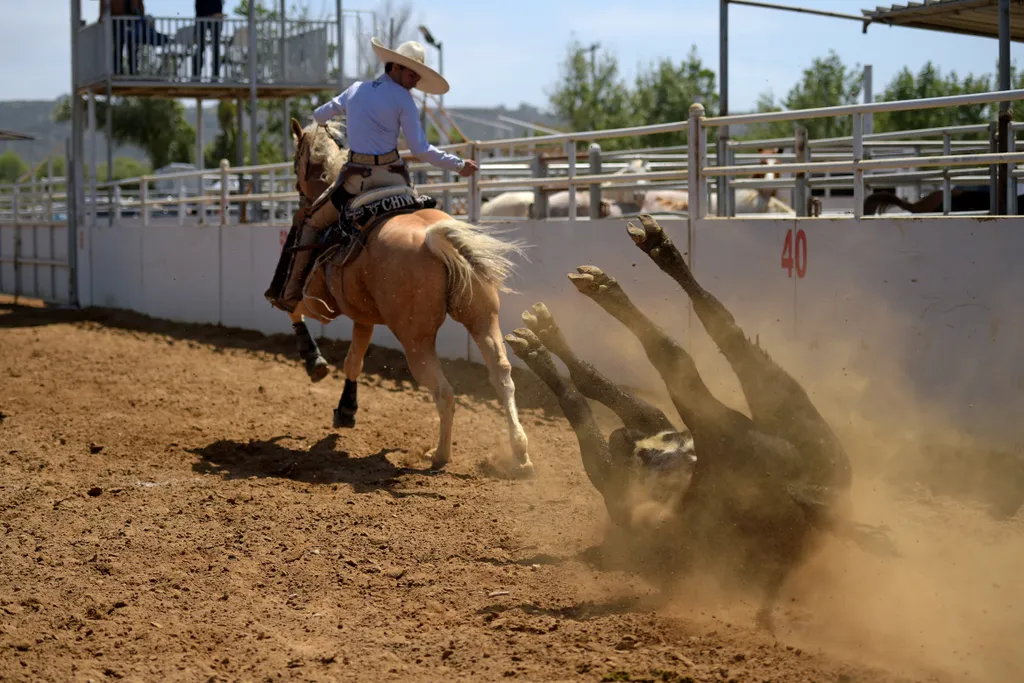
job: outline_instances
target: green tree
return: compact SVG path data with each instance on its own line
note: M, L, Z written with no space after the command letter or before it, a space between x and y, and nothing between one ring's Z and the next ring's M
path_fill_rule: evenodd
M52 161L53 177L60 177L64 176L65 172L66 161L64 155L52 155ZM35 177L38 180L48 177L48 165L45 161L36 168Z
M96 171L97 182L104 182L111 179L116 180L121 180L129 178L136 178L149 173L151 169L145 164L140 162L136 159L131 157L115 157L113 166L114 170L112 178L108 175L106 162L99 164Z
M615 57L605 52L595 55L593 62L587 60L587 50L576 40L570 43L562 68L561 80L549 96L551 104L558 115L568 122L571 130L580 131L623 127L631 124L630 91L619 78L617 61ZM630 143L628 139L606 141L606 147L611 149L623 147Z
M237 107L234 100L220 100L217 107L217 116L219 132L211 143L207 144L204 150L204 168L218 168L221 159L227 159L230 163L235 164L238 145L237 114ZM243 164L247 161L249 153L245 131L242 131L243 145Z
M880 100L891 101L938 97L989 91L993 88L992 80L988 75L976 77L970 73L962 82L955 71L946 76L929 60L915 76L906 66L897 74L886 88ZM993 112L989 105L967 105L969 106L880 113L875 116L875 130L880 131L909 130L952 125L964 125L986 123Z
M772 93L764 93L758 98L757 112L804 109L837 106L857 103L862 88L862 71L861 66L847 67L835 51L831 49L827 57L814 59L810 67L804 70L800 81L792 87L780 104L776 102ZM817 139L850 135L852 131L851 116L840 116L797 121L775 122L751 126L743 137L751 138L792 137L796 123L806 126L810 139Z
M28 167L19 155L12 150L8 150L0 156L0 183L12 183L17 182L22 175L28 170Z
M195 129L184 119L184 106L177 100L151 98L123 98L116 100L110 108L112 119L112 142L116 144L134 144L145 152L153 168L159 168L173 162L193 162L195 155ZM66 96L58 101L53 116L56 122L68 121L71 117L71 99ZM106 102L96 102L97 129L105 129L108 110Z
M606 53L596 54L593 62L588 59L587 50L576 41L572 41L563 65L560 81L549 97L557 114L568 122L570 130L581 131L685 121L689 115L689 107L696 102L702 102L709 117L718 112L718 99L715 73L704 64L693 46L685 59L677 64L670 59L663 59L639 71L631 89L619 79L617 59ZM687 139L686 129L682 131L601 141L605 150L652 146L683 144ZM709 140L713 139L714 131L710 131Z
M703 103L707 116L716 116L718 109L718 99L715 72L705 66L697 53L696 46L692 46L687 58L677 66L669 59L664 59L638 74L631 100L635 125L648 125L688 120L690 106L696 102ZM635 144L642 146L663 146L685 144L688 133L684 130L674 133L666 133L644 136L635 140Z

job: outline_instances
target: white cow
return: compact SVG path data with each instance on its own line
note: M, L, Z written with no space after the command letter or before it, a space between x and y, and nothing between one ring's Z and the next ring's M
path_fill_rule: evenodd
M537 218L533 212L534 191L509 191L498 195L483 204L481 208L481 216L486 217ZM601 217L616 217L622 215L622 211L618 204L633 204L640 205L644 192L628 188L610 188L607 181L602 183ZM566 189L549 195L547 200L548 208L546 217L567 217L569 212L569 194ZM646 160L634 159L626 166L610 175L620 175L642 173L650 170L650 165ZM589 191L580 189L576 192L577 217L589 217L590 201ZM640 183L647 183L641 179Z
M735 190L735 214L754 213L776 213L790 215L795 215L795 211L785 203L774 196L774 192L770 195L763 191L745 188ZM656 213L668 211L679 212L688 212L689 204L688 192L684 190L657 190L646 193L641 209L641 213ZM708 214L715 214L717 210L717 193L711 193L709 200Z

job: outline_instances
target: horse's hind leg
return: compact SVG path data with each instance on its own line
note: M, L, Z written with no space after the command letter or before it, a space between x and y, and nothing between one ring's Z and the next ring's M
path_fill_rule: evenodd
M515 387L511 374L511 365L507 358L496 314L487 317L487 321L484 325L468 327L486 363L490 381L501 403L506 418L510 445L513 456L524 474L532 472L533 466L528 453L528 440L519 418L515 400Z
M586 399L575 387L560 376L549 352L533 332L524 328L518 328L504 337L513 351L553 392L563 412L573 429L578 441L585 472L592 483L605 498L607 504L618 499L613 488L618 480L610 458L608 446L594 418Z
M546 306L539 302L523 313L522 317L528 328L535 333L542 344L565 363L573 383L585 397L599 402L611 409L628 429L637 430L647 435L676 430L663 413L652 405L627 392L604 376L591 365L578 357L571 349Z
M308 329L303 316L305 310L300 302L293 312L289 313L300 356L304 362L306 371L312 382L317 382L323 379L328 373L328 364L321 354L318 346Z
M333 427L338 428L350 428L355 426L355 417L358 409L357 394L357 380L362 371L364 358L373 334L373 324L354 323L352 333L352 339L344 361L345 385L338 405L334 412Z
M440 419L440 428L438 445L431 451L432 467L436 469L441 468L450 461L451 456L454 410L454 391L444 375L435 347L435 340L433 336L426 340L407 341L401 339L406 355L409 368L416 381L430 393L434 400Z

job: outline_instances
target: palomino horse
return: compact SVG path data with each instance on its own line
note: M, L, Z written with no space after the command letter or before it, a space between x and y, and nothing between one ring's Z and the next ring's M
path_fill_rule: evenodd
M526 435L520 423L514 398L515 389L498 322L499 292L512 267L508 255L520 248L487 235L484 228L461 222L436 209L422 209L415 212L392 216L371 230L358 254L344 265L328 260L323 273L326 292L318 295L332 308L326 314L307 296L290 316L303 347L304 314L327 323L343 313L353 321L352 340L344 361L345 388L335 415L335 427L353 426L356 409L356 384L375 325L386 325L402 344L410 369L417 382L431 393L440 416L440 437L431 459L435 469L450 462L455 395L444 375L435 347L437 332L448 315L466 327L481 351L506 418L512 455L522 476L532 472ZM312 123L305 130L292 118L297 188L307 207L332 184L347 156L329 131ZM319 349L306 333L313 357L320 358Z

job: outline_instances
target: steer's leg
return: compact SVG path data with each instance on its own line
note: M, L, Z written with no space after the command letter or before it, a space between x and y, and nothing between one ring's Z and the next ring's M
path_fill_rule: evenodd
M642 344L648 358L662 377L672 401L683 420L698 440L702 434L721 433L736 421L748 421L745 416L729 408L716 399L700 377L692 357L674 340L637 309L616 281L598 268L591 266L579 266L577 274L570 274L569 278L579 291L592 299L634 333Z
M622 421L626 428L649 435L664 431L675 431L674 427L662 412L650 404L627 392L597 371L593 366L579 358L571 349L544 303L537 303L521 316L529 329L534 332L544 346L562 360L567 366L573 383L585 397L599 402L610 408Z
M585 471L592 483L603 496L610 515L615 519L620 517L621 486L625 483L621 472L617 472L609 455L608 446L594 418L586 399L575 387L560 376L549 352L533 332L525 328L518 328L504 337L513 352L552 390L562 410L576 434Z
M810 400L802 386L763 351L748 339L724 305L698 283L682 256L655 220L647 214L640 217L641 229L629 223L628 232L639 248L650 256L657 266L675 280L690 297L695 311L710 336L730 363L740 382L755 424L761 429L791 441L805 457L824 457L819 467L835 472L836 483L849 483L849 467L843 450L836 436Z

